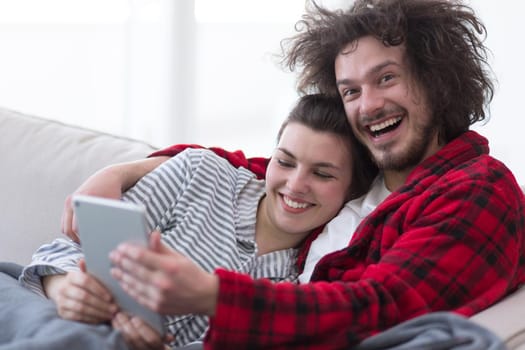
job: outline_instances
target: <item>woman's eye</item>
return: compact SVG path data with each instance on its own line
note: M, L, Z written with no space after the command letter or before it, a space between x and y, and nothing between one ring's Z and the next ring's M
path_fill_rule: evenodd
M277 161L279 165L279 166L289 168L294 166L292 162L290 162L285 160L279 159Z
M317 171L313 173L315 174L315 175L323 179L330 179L334 178L334 176L330 174L318 171Z

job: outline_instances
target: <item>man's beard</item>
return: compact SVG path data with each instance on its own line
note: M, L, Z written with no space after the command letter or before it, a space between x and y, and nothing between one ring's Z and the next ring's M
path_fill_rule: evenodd
M372 157L378 168L384 171L394 171L399 172L414 168L416 166L422 162L435 139L436 127L431 123L420 128L418 133L420 136L412 141L410 145L399 154L394 154L393 152L389 152L389 147L388 145L384 147L381 158L373 156Z

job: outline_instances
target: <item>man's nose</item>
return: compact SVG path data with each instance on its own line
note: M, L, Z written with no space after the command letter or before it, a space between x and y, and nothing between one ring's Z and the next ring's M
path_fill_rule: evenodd
M376 113L384 108L384 102L385 100L383 95L380 90L372 88L368 88L362 90L360 98L360 114L363 115L372 116L376 114Z

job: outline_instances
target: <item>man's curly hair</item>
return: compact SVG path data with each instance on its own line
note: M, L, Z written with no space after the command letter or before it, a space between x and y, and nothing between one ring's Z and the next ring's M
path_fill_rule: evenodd
M405 45L407 61L412 74L425 91L434 119L438 122L440 141L447 142L468 130L473 123L484 120L494 93L494 87L487 57L488 49L483 45L487 30L470 7L455 0L356 0L348 10L331 11L320 6L311 0L306 13L296 25L297 35L282 41L283 56L282 63L291 70L299 73L297 89L302 93L320 92L330 95L338 95L334 65L337 55L349 44L365 36L375 36L387 46Z

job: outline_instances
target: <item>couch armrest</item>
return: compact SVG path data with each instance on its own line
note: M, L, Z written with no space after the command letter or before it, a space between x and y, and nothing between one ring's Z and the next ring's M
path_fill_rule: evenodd
M157 148L143 142L61 123L0 108L0 192L2 196L0 203L0 227L2 235L0 246L0 256L3 261L9 261L25 264L29 262L36 248L60 235L60 219L65 197L78 187L86 178L97 170L109 164L144 158Z
M510 350L525 350L525 319L524 315L525 309L525 286L521 288L489 308L471 317L471 320L489 329L504 340Z

